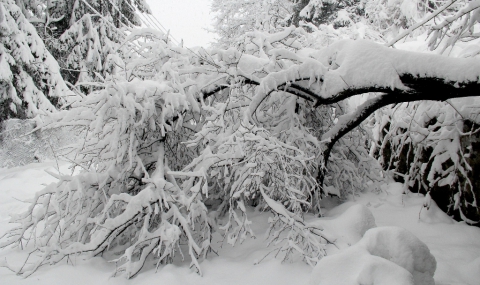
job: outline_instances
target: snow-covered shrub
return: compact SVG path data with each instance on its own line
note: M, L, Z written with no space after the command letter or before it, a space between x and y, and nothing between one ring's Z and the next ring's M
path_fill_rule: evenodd
M427 192L438 202L443 210L461 220L474 224L480 220L480 210L477 201L480 197L477 175L480 166L477 153L479 136L478 137L480 123L478 113L479 103L477 99L457 99L450 102L424 102L399 105L394 108L388 108L384 109L376 115L377 123L377 130L381 144L378 148L378 155L385 169L394 170L394 176L397 180L405 183L412 191Z
M184 190L178 186L174 178L168 175L168 161L165 157L165 129L170 127L167 122L175 115L188 109L188 102L185 96L175 92L170 84L149 80L135 79L129 82L125 80L125 73L114 75L105 82L104 88L91 94L73 105L71 110L59 113L60 119L52 118L49 127L72 126L81 130L85 138L75 149L75 166L83 168L83 172L76 176L59 176L59 182L49 186L36 195L30 208L25 214L14 217L21 225L12 231L4 245L22 241L27 232L34 231L39 227L44 229L33 237L39 255L37 260L22 270L27 275L32 273L40 266L46 263L54 263L81 252L94 256L105 251L119 253L117 272L124 272L130 278L141 269L146 258L154 252L158 263L169 260L178 252L180 239L186 238L188 245L188 253L192 259L192 265L199 269L197 257L205 255L209 247L210 229L205 206L200 202L198 193L189 188ZM175 55L175 51L170 51L170 55ZM204 180L200 177L198 185Z
M297 146L308 144L308 138L291 135L289 129L283 129L284 134L295 143L277 137L271 131L251 125L238 124L228 116L239 117L238 110L227 112L228 104L216 104L211 110L213 114L207 119L212 121L201 131L196 134L194 140L187 143L191 145L206 144L205 150L186 167L184 171L204 172L211 184L206 198L222 202L215 210L219 217L227 216L227 223L220 228L224 233L227 242L233 245L244 240L248 235L255 236L250 227L246 207L252 205L273 212L274 217L270 222L270 233L269 244L275 245L277 250L285 254L285 259L298 252L310 264L314 264L325 254L324 247L327 240L318 228L306 226L303 221L303 214L314 207L313 203L319 200L316 180L314 173L316 169L316 160L311 147L305 149ZM296 126L291 126L291 130L300 133ZM235 97L230 97L229 103L235 103ZM284 118L282 123L290 123ZM287 232L288 236L283 236L282 232ZM281 104L286 107L290 104Z
M211 249L211 238L216 215L226 215L227 224L219 228L226 241L234 245L252 234L246 209L250 204L272 212L268 241L288 258L297 253L312 265L325 255L325 248L334 240L319 227L306 223L303 216L304 212L318 210L320 196L327 193L344 195L352 193L357 185L373 184L379 173L373 160L366 155L368 129L354 129L376 110L389 104L427 99L441 100L477 95L480 62L395 50L364 40L344 40L322 49L310 48L304 28L289 27L274 33L259 31L248 32L237 38L235 47L206 51L200 48L194 51L173 45L164 34L149 29L131 32L125 43L138 45L136 49L125 49L125 53L108 57L108 73L94 91L68 109L45 120L45 128L68 126L76 128L84 137L72 150L74 167L84 169L75 177L59 175L59 182L49 186L35 196L28 211L11 219L19 225L4 236L1 246L23 246L27 240L35 252L18 272L29 275L42 265L56 263L75 254L116 256L117 272L131 277L139 272L147 259L159 264L172 261L174 255L187 251L193 267L200 272L199 262ZM367 92L382 92L351 111L344 109L343 99ZM420 83L450 91L431 96ZM179 142L184 142L191 150L176 158Z

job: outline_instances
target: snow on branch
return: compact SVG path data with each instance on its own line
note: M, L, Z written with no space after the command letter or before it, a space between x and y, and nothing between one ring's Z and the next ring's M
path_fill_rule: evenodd
M369 41L340 41L322 50L302 49L293 44L303 31L291 28L272 35L256 32L248 33L236 49L190 50L176 46L147 30L135 32L129 40L135 41L141 54L133 50L121 58L111 58L112 69L103 82L96 85L98 89L63 111L45 120L45 128L73 126L82 139L72 147L74 165L83 167L84 172L74 177L61 177L58 183L49 186L37 195L26 212L11 219L19 225L3 237L1 246L22 245L25 240L32 240L36 261L17 271L29 275L42 265L56 262L82 252L89 256L109 252L117 255L117 272L133 278L140 270L150 255L158 264L172 261L175 252L183 255L179 241L186 242L192 266L201 274L199 262L210 250L213 230L220 230L229 244L234 245L254 235L246 206L250 205L271 211L274 217L270 220L269 241L289 258L295 252L312 265L325 255L325 245L335 240L319 228L309 227L303 222L303 212L320 208L319 201L324 193L341 194L346 180L352 181L375 168L367 164L364 133L356 137L351 131L377 109L389 104L422 100L440 100L479 95L480 61L393 50ZM342 100L367 92L381 92L350 113L343 113ZM324 180L330 152L343 159L330 163L342 172ZM350 140L334 150L333 145L351 133ZM223 218L227 223L220 227L215 226L216 218Z
M297 57L290 66L278 71L272 71L255 83L260 86L256 90L256 94L250 106L249 114L251 118L265 97L276 91L284 91L316 101L316 106L333 104L353 96L370 92L380 92L385 94L360 106L355 113L345 115L327 134L323 135L322 141L330 139L328 150L344 135L358 125L376 110L389 104L422 100L445 100L452 98L475 96L480 95L480 60L451 58L444 56L418 53L391 49L369 41L356 41L344 40L336 43L322 50L313 52L303 61ZM284 59L281 64L286 64Z
M398 93L410 94L417 92L424 92L429 88L435 88L439 90L449 86L448 91L453 97L474 96L478 95L478 90L475 86L480 77L480 60L450 58L444 56L411 52L391 49L369 41L360 40L356 41L342 40L322 50L313 52L304 58L304 62L297 63L298 59L286 68L276 71L272 71L255 83L260 86L250 108L252 114L266 95L278 90L289 91L295 89L302 91L317 101L317 105L332 104L356 95L371 92ZM250 78L254 74L243 75ZM268 65L263 68L268 70ZM280 61L285 64L285 60Z
M452 47L459 41L463 39L469 39L471 40L479 37L479 33L475 31L475 25L480 22L480 1L477 0L473 1L469 1L455 13L441 19L438 24L431 26L430 33L429 45L431 49L437 49L443 42L443 47L441 51L443 53L447 48Z

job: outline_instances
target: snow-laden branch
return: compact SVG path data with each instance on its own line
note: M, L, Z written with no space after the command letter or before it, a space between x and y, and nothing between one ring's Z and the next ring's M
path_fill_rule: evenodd
M322 140L328 140L329 151L337 141L343 136L352 130L377 110L383 107L391 104L425 100L438 101L445 101L449 99L464 97L479 96L480 92L480 85L475 82L470 82L461 84L450 82L446 82L437 78L416 78L405 75L401 77L402 83L411 89L405 90L390 90L386 92L382 89L372 88L370 92L383 92L383 94L367 101L361 105L353 112L340 117L336 125L322 136ZM329 157L326 154L326 159Z
M357 137L348 134L374 111L389 104L422 100L443 100L480 94L480 61L454 58L395 50L369 41L341 41L321 50L290 48L301 30L289 29L272 35L257 32L248 34L238 48L194 51L174 46L165 39L158 39L146 31L145 40L140 40L141 31L133 37L142 52L142 57L133 52L124 58L112 59L116 66L94 92L73 104L71 109L63 111L45 121L46 127L74 126L84 138L73 146L75 164L83 167L87 171L71 179L64 178L38 194L27 212L11 220L20 225L8 233L0 246L20 245L30 235L39 259L36 263L18 271L28 274L50 261L54 263L77 253L96 254L109 250L119 254L117 271L133 277L141 269L148 256L158 254L158 262L168 262L176 252L183 253L178 241L186 241L193 268L201 272L198 260L208 254L215 216L225 215L226 224L218 228L224 235L227 242L233 245L254 234L246 210L247 205L258 205L273 212L276 218L272 220L271 241L284 243L279 248L288 254L296 252L312 264L324 255L323 248L332 239L317 229L304 226L302 212L320 207L321 188L330 152L342 159L329 163L342 172L333 175L323 193L342 193L345 179L350 184L375 168L365 163L366 157L353 162L346 158L349 153L366 153L363 135ZM367 101L353 112L343 114L342 100L368 92L383 93ZM207 208L207 201L221 201L215 211ZM350 140L333 149L334 145L347 134Z
M480 21L480 1L476 0L474 1L470 1L460 8L454 13L440 20L438 24L434 25L430 28L430 34L429 45L431 49L435 49L443 44L441 51L442 54L447 48L452 47L459 41L468 39L470 40L478 38L479 35L475 27Z
M451 86L447 90L453 97L474 96L478 95L475 85L480 77L480 61L476 60L451 58L443 56L390 49L369 41L356 41L344 40L336 43L322 50L313 52L304 58L305 62L296 63L285 69L270 72L264 77L254 83L259 85L250 109L251 114L255 111L266 95L278 90L294 93L296 89L307 95L317 102L317 106L322 105L332 104L356 95L370 92L399 93L411 94L417 92L424 92L429 88L435 88L440 91L445 87ZM430 81L422 84L416 84L426 79ZM404 78L409 78L407 82L403 82Z
M415 30L425 25L425 24L433 19L443 12L451 6L456 2L459 0L450 0L452 1L448 2L438 9L425 17L420 21L387 43L386 46L390 47L392 46L400 40L404 38L410 34Z
M480 60L451 58L444 56L404 51L391 49L369 41L352 41L345 40L336 43L325 49L311 53L308 61L297 63L300 59L296 57L293 65L285 69L271 73L254 83L260 87L256 89L256 94L250 106L251 117L265 97L276 91L283 91L302 97L306 97L316 101L316 106L333 104L353 96L370 92L380 92L384 94L360 106L354 113L345 115L332 130L323 136L323 140L330 139L328 150L344 135L349 132L376 110L389 104L424 100L445 100L452 98L475 96L480 95Z

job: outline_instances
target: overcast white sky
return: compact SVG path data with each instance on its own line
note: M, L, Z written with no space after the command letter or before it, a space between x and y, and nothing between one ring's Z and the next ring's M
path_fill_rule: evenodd
M207 46L209 42L213 42L214 38L214 34L203 30L212 24L212 16L210 13L210 8L211 0L147 0L146 2L150 5L153 14L167 30L169 29L171 34L179 41L183 38L185 46L189 47L200 46Z

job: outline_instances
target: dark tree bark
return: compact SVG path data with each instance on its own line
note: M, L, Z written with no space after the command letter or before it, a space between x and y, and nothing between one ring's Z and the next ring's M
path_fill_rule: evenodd
M293 9L294 10L293 13L291 24L297 27L299 27L300 19L301 21L300 13L303 8L311 1L309 0L298 0Z
M411 90L405 91L396 89L387 91L385 88L366 88L371 92L382 92L383 94L367 101L358 107L356 111L350 114L347 114L348 118L344 121L342 125L338 125L331 129L322 139L331 139L324 152L324 165L327 166L329 157L334 146L342 137L358 126L366 119L377 110L388 105L409 102L426 100L435 101L443 101L454 98L480 96L480 84L477 82L471 82L460 84L453 82L447 82L442 79L436 78L428 78L416 77L410 74L406 74L400 77L404 85L408 86ZM349 97L359 94L364 93L365 89L350 89L334 97L338 98ZM322 185L325 173L319 172L318 182Z

